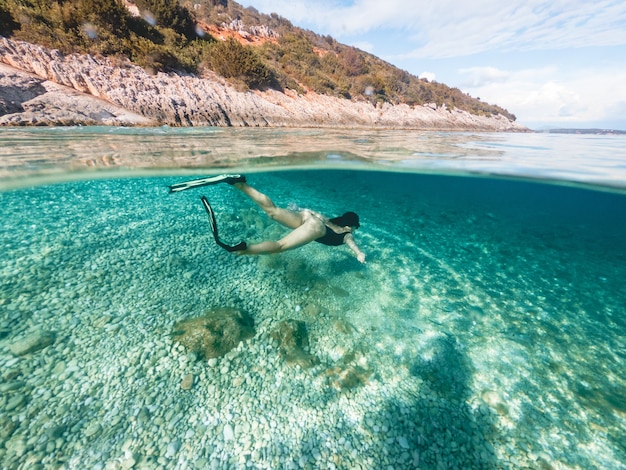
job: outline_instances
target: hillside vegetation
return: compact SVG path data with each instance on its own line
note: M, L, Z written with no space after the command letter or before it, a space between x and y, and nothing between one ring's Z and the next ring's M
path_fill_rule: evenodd
M503 108L485 103L454 88L420 79L370 54L339 43L335 39L295 27L287 20L275 14L265 15L227 0L133 0L0 0L0 34L57 49L66 53L85 53L129 60L147 69L155 71L177 71L199 74L209 69L238 86L259 89L291 89L303 94L310 90L323 94L370 102L414 105L433 104L462 109L477 115L503 115L512 120L516 117ZM210 32L219 31L224 40L217 40Z

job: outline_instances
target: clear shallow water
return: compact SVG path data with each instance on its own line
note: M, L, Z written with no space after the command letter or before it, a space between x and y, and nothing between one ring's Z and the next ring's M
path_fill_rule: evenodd
M91 178L124 175L152 175L161 171L197 173L209 168L249 169L302 167L380 169L397 171L441 173L487 174L588 184L624 189L626 185L626 135L598 135L520 134L312 129L135 128L86 127L82 128L0 128L0 189L59 180L65 181L70 177L82 178L85 171Z
M160 177L91 179L0 192L3 225L0 231L0 313L2 384L0 406L3 433L0 460L8 468L28 468L35 463L80 468L127 466L177 468L320 468L439 468L623 468L626 457L625 341L626 337L626 197L619 193L535 182L444 174L418 174L406 170L414 163L400 158L392 167L403 172L381 172L369 162L377 155L347 159L335 150L339 144L329 138L325 159L305 162L319 170L265 171L247 161L228 163L252 170L249 180L281 205L307 206L331 215L354 209L363 221L356 240L368 256L367 266L360 265L346 249L313 245L272 257L239 258L213 245L199 197L206 194L215 208L224 239L275 239L285 232L227 184L169 195L166 186L185 179L179 169L163 170ZM172 324L222 305L248 310L255 320L257 335L214 364L189 358L171 339ZM270 333L282 319L306 321L311 353L318 357L320 365L306 371L282 362ZM422 136L453 148L498 147L523 159L525 148L541 147L534 136L475 136L469 144L465 135ZM56 331L53 345L18 358L7 347L36 330ZM512 168L500 149L499 172L547 174L540 165L526 161ZM365 383L350 390L336 389L337 378L350 371L361 372ZM56 172L52 153L33 150L45 164L32 164L35 171ZM447 161L440 146L423 146L429 162ZM175 141L168 152L184 151L185 134L167 130ZM196 379L192 390L181 389L181 378L191 372ZM468 151L461 162L484 162L482 153ZM150 148L145 151L146 168L159 167ZM127 145L139 163L144 160L132 137ZM553 150L534 150L555 161L565 158ZM282 147L281 139L268 138L261 148ZM284 158L269 158L270 165L286 165ZM601 154L608 142L588 147ZM114 136L123 146L125 129ZM79 145L75 136L61 146ZM337 164L350 169L328 169Z

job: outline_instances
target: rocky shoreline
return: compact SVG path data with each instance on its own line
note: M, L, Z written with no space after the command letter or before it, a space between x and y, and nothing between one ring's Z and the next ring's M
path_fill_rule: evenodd
M331 127L501 131L528 131L525 127L502 116L476 116L465 111L432 105L416 106L385 104L381 106L311 93L300 95L292 91L238 91L216 75L208 74L202 77L169 73L150 74L143 69L129 63L115 64L108 58L74 54L67 55L32 44L0 37L0 126L63 125L186 126L283 127Z

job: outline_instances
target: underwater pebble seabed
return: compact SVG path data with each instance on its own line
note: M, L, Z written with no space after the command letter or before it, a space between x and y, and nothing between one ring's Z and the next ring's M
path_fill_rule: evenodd
M226 183L169 195L166 186L186 179L181 176L73 182L0 193L0 280L0 467L8 469L212 469L419 469L541 468L546 469L623 469L626 461L626 199L624 195L536 183L482 178L352 171L310 171L250 173L247 180L282 206L310 207L332 217L352 209L361 215L361 228L354 236L369 260L362 266L346 247L332 248L315 243L277 256L238 257L215 246L199 197L206 194L215 209L221 236L228 241L276 239L286 232ZM205 360L185 350L172 336L173 324L223 306L247 311L254 320L256 334L220 358ZM283 360L271 332L285 318L306 322L310 352L319 362L307 369ZM31 352L14 354L17 343L35 337L45 343Z

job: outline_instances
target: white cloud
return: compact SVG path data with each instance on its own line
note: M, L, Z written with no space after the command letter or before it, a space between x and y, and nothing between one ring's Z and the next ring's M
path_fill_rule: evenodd
M387 0L383 2L372 0L357 0L350 2L338 0L321 0L314 2L306 0L252 0L239 2L244 5L252 4L257 9L266 13L275 12L287 18L295 24L306 27L323 34L330 34L339 39L348 35L365 34L374 30L383 29L407 28L415 24L416 10L416 5L409 0Z
M510 78L511 72L499 69L495 67L473 67L461 69L459 72L463 75L468 75L469 80L461 85L462 88L472 88L489 85L493 83L498 83L505 82Z
M371 53L375 53L375 46L371 42L363 41L356 41L351 43L351 47L352 46L366 52Z
M427 29L426 33L417 34L414 39L422 41L410 55L414 57L434 57L439 58L465 56L492 50L522 51L573 48L593 46L621 45L626 44L626 3L608 0L597 2L569 2L523 1L515 0L509 3L496 1L483 2L483 9L477 8L473 14L462 7L455 9L453 20ZM449 0L441 5L448 3L447 8L452 9ZM443 15L444 11L437 13Z
M436 2L421 0L388 0L384 3L379 0L355 0L351 2L336 0L322 0L315 2L304 0L254 0L254 6L264 12L276 12L296 23L339 38L351 35L363 34L377 30L403 29L413 43L411 56L425 58L439 58L464 56L494 49L517 50L533 50L591 46L626 45L626 3L622 0L598 0L591 2L584 0L511 0L507 3L500 0L476 0L464 2L457 0L440 0Z
M425 79L431 82L436 80L436 74L432 72L425 71L418 75L420 79Z
M607 108L607 114L618 117L625 121L626 117L626 99L622 96L609 106Z
M495 76L503 79L499 81L473 81L472 75L479 76L476 69L465 69L465 73L471 77L468 83L476 83L462 88L473 96L479 96L481 100L500 105L515 113L519 122L546 123L560 122L572 124L608 120L621 117L614 113L619 107L619 103L626 103L626 89L623 85L626 81L626 65L622 68L591 69L580 71L575 75L564 77L556 67L515 71L499 70L495 68L486 68L489 72L486 77Z

